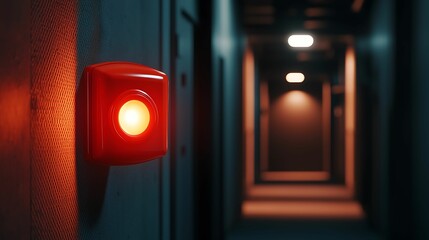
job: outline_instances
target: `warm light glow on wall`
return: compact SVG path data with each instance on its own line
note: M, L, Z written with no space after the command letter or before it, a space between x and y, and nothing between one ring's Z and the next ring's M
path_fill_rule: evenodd
M300 83L304 81L305 79L305 78L304 74L297 72L291 72L286 75L286 78L287 82L292 83Z
M254 159L255 137L254 133L255 129L255 118L254 120L255 112L255 67L254 56L252 51L250 47L247 47L244 55L243 62L243 76L242 89L243 97L242 95L243 107L243 120L244 142L245 150L244 154L245 160L245 175L244 173L246 192L254 183Z
M309 47L313 45L314 41L313 37L311 35L305 34L307 35L291 35L288 39L288 44L292 47L300 48L300 47L304 48Z
M130 100L123 105L120 110L118 115L118 119L120 127L126 134L134 136L138 135L144 132L147 128L149 124L150 120L150 114L147 106L143 102L136 100Z
M300 110L307 110L301 108L313 107L314 103L314 99L309 95L306 93L302 91L297 90L293 90L288 92L282 96L279 100L279 104L283 105L281 108L287 107L291 109L295 109L297 108ZM279 111L284 113L284 111Z
M345 180L346 186L350 188L354 193L355 185L355 175L354 171L355 159L355 139L356 109L356 56L354 47L350 46L346 49L345 64L345 107L344 111L345 123L345 170L346 176Z

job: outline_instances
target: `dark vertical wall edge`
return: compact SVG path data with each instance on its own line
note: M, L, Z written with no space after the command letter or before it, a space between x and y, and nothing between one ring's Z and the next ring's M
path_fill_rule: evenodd
M413 109L412 104L412 81L410 81L410 73L412 72L411 49L413 37L413 13L412 11L413 1L395 1L395 37L396 41L395 46L396 51L395 56L395 66L399 66L394 69L393 102L393 107L389 119L391 123L389 131L391 135L389 145L389 157L390 161L389 168L389 197L390 203L388 211L389 226L391 239L415 239L415 219L413 211L413 196L412 192L413 186L413 162L411 158L414 149L413 132L414 128L411 117Z
M176 186L175 182L176 176L175 170L176 172L176 130L174 122L175 122L176 110L174 100L176 97L175 87L176 83L176 61L178 48L177 44L176 23L176 4L177 0L170 0L170 42L171 46L170 51L171 60L170 58L170 74L169 78L170 80L169 84L170 94L170 156L170 234L171 240L176 240Z
M211 227L214 221L211 212L212 200L213 202L212 193L211 182L213 178L212 170L211 166L214 159L211 153L213 152L212 143L214 131L210 126L213 124L212 113L209 106L212 106L212 95L211 86L213 81L212 76L211 51L205 51L202 49L210 49L211 45L211 18L212 14L211 7L211 1L201 1L198 6L199 18L199 23L196 28L195 50L195 84L194 93L195 97L194 106L195 112L194 116L195 128L194 134L195 144L195 160L196 166L195 171L197 179L195 188L197 201L195 221L196 225L195 230L196 239L210 239L215 234L211 231Z
M413 93L412 100L413 120L412 125L415 126L413 133L414 149L412 158L413 160L413 201L415 221L414 232L415 230L415 239L424 240L429 238L429 231L428 227L429 217L429 189L427 185L429 181L429 152L428 143L429 129L428 125L429 121L429 95L427 92L429 88L428 75L429 31L427 24L429 21L429 2L426 0L415 0L412 7L413 13L413 26L412 53L412 62L413 66L412 73L413 84L412 89Z
M164 205L163 204L163 174L164 170L163 165L163 160L162 158L158 160L158 170L159 192L158 194L159 198L159 231L159 239L162 240L163 238L164 227L163 222L163 209ZM163 35L164 28L163 21L164 17L163 10L163 2L166 0L159 0L159 24L160 28L159 35L159 40L160 44L159 51L159 64L158 68L163 70L163 58L164 60L163 51L164 46Z

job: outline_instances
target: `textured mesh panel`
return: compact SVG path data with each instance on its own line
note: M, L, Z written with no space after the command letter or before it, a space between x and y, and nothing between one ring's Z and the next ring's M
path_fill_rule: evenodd
M31 151L32 159L31 165L32 169L31 185L32 189L32 239L76 239L77 219L75 160L74 106L76 59L76 1L32 1L32 23L31 36L32 52L31 81L32 85L31 92L31 125L32 147Z

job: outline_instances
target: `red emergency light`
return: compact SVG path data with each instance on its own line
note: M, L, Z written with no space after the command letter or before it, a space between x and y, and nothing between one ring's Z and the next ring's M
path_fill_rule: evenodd
M81 78L80 86L79 103L84 120L83 126L84 144L84 150L87 161L108 165L125 165L141 163L160 157L166 154L168 146L168 78L164 73L142 65L124 62L106 62L86 67Z

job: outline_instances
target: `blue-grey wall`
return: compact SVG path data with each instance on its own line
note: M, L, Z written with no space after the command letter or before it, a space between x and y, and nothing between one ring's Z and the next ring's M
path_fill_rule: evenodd
M368 54L363 61L358 62L358 83L366 86L369 90L365 97L371 99L366 106L365 114L370 114L370 129L362 127L361 131L373 131L371 138L372 145L365 146L373 153L371 157L371 166L372 208L371 212L372 221L387 239L428 239L429 233L427 229L429 192L427 187L429 166L428 164L429 154L427 146L429 106L428 107L427 54L429 50L429 33L426 24L429 20L427 12L429 8L428 2L418 0L406 2L400 1L379 0L372 3L369 35L358 40L358 53L361 57Z
M174 100L172 103L172 119L174 126L172 137L174 144L173 152L174 156L172 171L173 171L172 180L172 200L174 201L172 210L173 226L171 227L173 238L179 240L196 239L195 233L196 229L195 208L196 204L195 185L197 180L195 176L194 143L194 82L194 68L195 64L194 57L194 42L195 26L197 23L197 8L195 0L177 0L175 3L173 20L173 32L176 43L174 43L176 48L173 55L174 69L172 75L175 80L172 82L175 90L173 96Z
M394 24L395 18L394 5L388 0L379 0L373 2L369 12L368 27L365 33L356 37L357 69L357 154L363 177L357 181L363 184L358 186L359 197L367 213L372 226L386 236L388 230L389 176L390 153L389 153L391 118L393 106L394 74L396 48Z
M414 66L413 70L414 88L413 86L414 97L412 103L414 107L414 123L416 127L415 138L416 145L413 157L414 163L414 172L413 176L414 188L414 200L416 219L416 239L429 239L429 230L427 226L429 222L429 189L427 184L429 183L429 150L428 146L429 130L429 96L428 92L429 88L429 74L428 76L429 62L428 56L429 50L429 28L426 26L429 21L429 2L424 0L416 0L414 7L414 16L415 26L413 35L414 39L412 46L412 50L414 55L413 60Z
M78 162L77 167L79 214L79 237L84 239L103 238L119 239L123 238L140 239L169 239L169 156L142 164L124 167L111 167L106 169L90 168L83 160L81 154L77 152ZM136 0L118 1L103 0L93 1L82 1L78 3L77 42L77 75L78 79L84 67L91 64L108 61L129 61L143 64L165 72L169 75L169 30L170 16L168 0L158 1L140 1ZM104 189L93 194L95 187ZM95 196L103 193L105 196Z
M395 59L394 5L388 0L376 1L371 16L371 27L369 41L371 56L370 79L374 95L373 116L374 151L372 168L375 170L372 172L374 188L373 192L374 196L373 203L377 212L374 213L375 221L382 232L387 232L387 223L388 190L389 146L390 133L389 135L390 122L389 118L392 110L393 96L393 87L392 80L394 76L393 70L395 66L394 57Z
M221 206L217 206L214 210L214 214L223 213L223 225L226 230L230 228L237 219L240 208L240 196L242 185L242 180L240 176L242 165L241 153L242 131L241 119L242 111L241 100L242 92L241 87L242 71L243 39L238 25L237 14L237 9L234 1L224 0L213 1L213 8L212 52L213 74L213 90L214 96L213 117L214 124L213 129L216 129L214 137L215 150L214 154L216 163L215 168L219 174L217 176L222 178L222 182L221 186L215 186L214 189L220 189L220 193L223 197Z

